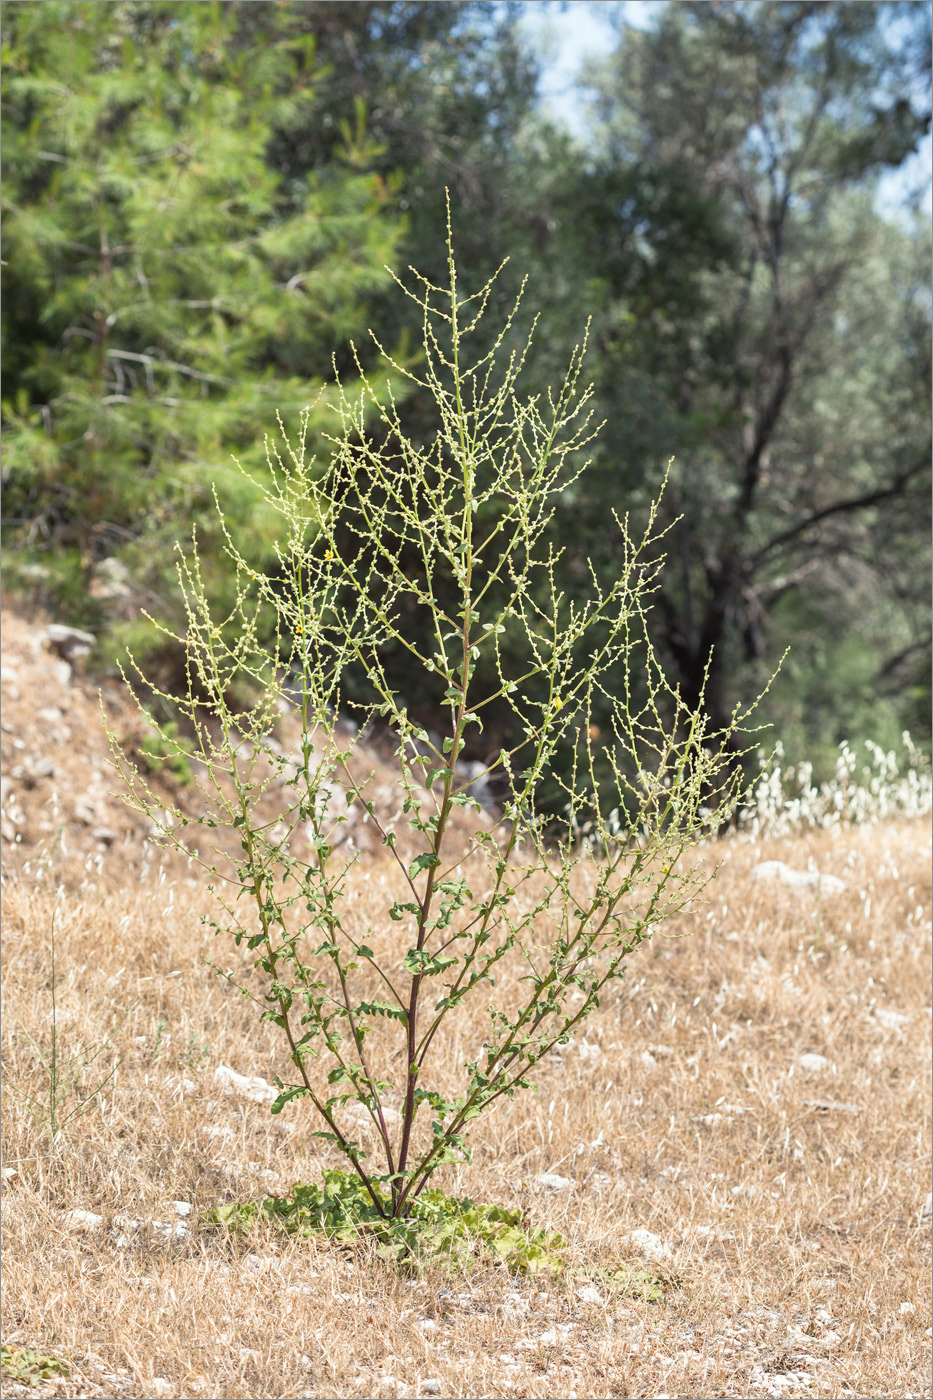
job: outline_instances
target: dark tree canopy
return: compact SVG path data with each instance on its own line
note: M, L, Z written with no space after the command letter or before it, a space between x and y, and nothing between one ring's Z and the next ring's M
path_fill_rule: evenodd
M737 698L744 673L763 675L789 640L801 637L810 673L839 665L838 620L866 625L862 639L879 679L920 658L927 637L926 584L915 553L893 545L912 518L922 551L929 499L928 238L923 227L894 227L872 207L878 174L903 162L930 128L928 93L919 109L903 37L887 33L884 5L683 5L665 7L650 32L624 34L616 55L594 76L603 135L589 225L615 313L607 317L600 348L616 370L602 385L608 423L602 453L629 475L638 460L656 481L661 459L675 455L669 504L678 517L658 621L685 692L695 701L706 675L706 702L721 721ZM837 727L855 718L854 696L837 698ZM865 674L850 677L863 705L869 697ZM922 34L911 30L908 57L925 51ZM813 714L821 739L841 737ZM922 32L930 17L925 6L914 15ZM810 728L800 695L800 723Z

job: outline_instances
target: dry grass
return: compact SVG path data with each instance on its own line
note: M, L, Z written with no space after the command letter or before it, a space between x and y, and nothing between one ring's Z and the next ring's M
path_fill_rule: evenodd
M525 1208L569 1237L574 1261L647 1263L631 1232L649 1229L665 1244L672 1286L661 1304L584 1290L579 1280L514 1279L491 1265L464 1276L407 1278L369 1253L257 1233L240 1243L202 1226L173 1241L120 1226L115 1216L167 1220L171 1201L191 1202L195 1216L222 1201L263 1195L334 1164L302 1103L273 1120L266 1106L224 1096L212 1075L218 1064L269 1078L286 1067L273 1029L199 961L203 953L227 959L198 919L209 898L186 870L129 889L103 876L56 898L23 879L6 884L3 1054L7 1087L35 1092L42 1081L22 1027L47 1044L50 1008L47 937L53 904L58 910L59 1031L66 1046L100 1040L129 1007L114 1040L123 1058L115 1081L55 1150L11 1094L5 1095L4 1294L6 1341L69 1359L72 1378L40 1383L44 1395L285 1397L508 1396L914 1396L928 1391L930 1350L930 1227L920 1214L930 1179L930 897L928 825L918 821L761 844L723 843L712 854L726 859L705 906L688 916L632 961L627 985L612 993L575 1043L541 1069L539 1093L503 1102L474 1134L475 1164L443 1176L447 1190ZM847 891L827 899L748 879L754 862L773 857L803 869L809 859L847 882ZM385 928L386 870L374 856L358 894L361 915ZM454 1071L471 1026L462 1022L438 1048L441 1078ZM573 1188L549 1195L536 1181L546 1171L572 1178ZM79 1208L103 1217L97 1229L77 1230L64 1214ZM805 1072L801 1053L825 1056L823 1072ZM7 1381L5 1395L34 1393Z

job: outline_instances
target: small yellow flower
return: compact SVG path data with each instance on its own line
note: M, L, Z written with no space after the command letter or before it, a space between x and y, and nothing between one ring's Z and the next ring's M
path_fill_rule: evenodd
M335 554L332 550L328 549L325 553L325 559L331 560L335 558Z
M560 710L563 706L563 700L559 697L555 697L553 701L553 706L554 710Z

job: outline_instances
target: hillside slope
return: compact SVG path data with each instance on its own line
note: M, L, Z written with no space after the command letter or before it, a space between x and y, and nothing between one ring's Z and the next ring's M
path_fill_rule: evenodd
M123 683L87 674L79 636L6 602L3 609L0 667L2 689L0 835L6 872L35 870L38 862L50 863L59 878L80 878L81 871L105 867L114 879L132 878L165 857L153 841L153 822L125 804L123 783L112 765L102 712L126 754L143 772L152 767L141 752L154 735ZM357 743L353 759L357 776L368 778L367 795L383 828L399 823L402 797L398 764L393 760L391 735ZM192 815L204 809L196 782L181 782L166 764L148 776L158 797ZM382 842L379 831L357 802L340 833L362 851L375 849ZM301 730L298 714L285 712L266 742L277 754L296 747ZM484 810L467 819L460 811L454 815L451 833L465 845L476 826L493 827L495 816ZM264 804L264 814L274 821L288 801L288 794L274 784ZM211 833L211 844L238 851L238 835ZM403 822L398 826L399 850L406 849L408 833ZM191 847L206 850L195 834ZM195 779L204 772L192 764Z

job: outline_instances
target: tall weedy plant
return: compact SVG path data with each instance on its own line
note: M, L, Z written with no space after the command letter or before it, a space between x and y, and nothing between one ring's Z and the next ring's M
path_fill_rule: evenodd
M267 445L273 484L268 498L283 521L274 576L254 573L228 533L226 549L238 582L235 610L222 621L209 613L196 546L178 567L186 608L187 697L164 697L184 720L206 804L199 825L237 829L243 853L225 869L227 922L213 925L255 951L263 992L243 987L285 1037L293 1071L271 1110L309 1098L324 1137L340 1149L380 1218L406 1218L438 1167L465 1157L469 1125L503 1096L529 1087L535 1066L587 1018L640 943L694 894L705 876L678 866L678 857L733 808L736 778L724 741L668 687L646 634L646 613L657 571L655 514L638 540L617 518L619 577L607 590L593 577L589 599L571 602L560 588L560 553L548 536L556 500L584 469L580 452L592 436L578 347L562 388L543 397L522 398L518 382L531 341L510 351L514 310L491 350L470 360L471 336L488 307L494 279L473 296L461 293L448 232L449 286L438 288L418 275L403 291L422 309L424 358L414 371L388 357L388 388L380 394L366 377L356 398L341 392L330 460L323 468L305 455L306 418L294 442ZM371 777L358 771L358 743L338 721L349 667L365 674L372 692L362 717L382 717L397 735L408 856L370 798ZM350 898L362 871L337 834L361 807L378 828L404 891L364 937L351 917ZM460 760L471 726L482 728L485 707L504 698L515 716L517 741L488 765L504 778L509 794L499 826L481 820ZM440 742L417 725L387 679L380 651L391 642L441 681L445 711ZM431 1064L444 1023L472 1008L486 1029L460 1066L459 1092L441 1092ZM407 437L391 384L407 380L437 405L437 435L427 451ZM126 756L115 750L134 801L182 849L192 817L165 808ZM301 712L301 748L289 756L263 748L288 690ZM536 821L536 800L545 778L561 783L567 804L561 832ZM378 1137L382 1162L373 1167L354 1131L361 1104ZM288 799L275 825L259 815L259 803L277 778ZM607 805L596 783L597 747L614 774L615 798ZM452 815L460 807L471 820L469 851L454 847ZM404 928L403 951L383 956L373 949L394 925ZM590 717L596 701L612 710L611 734L600 736ZM485 655L499 680L479 694L473 673ZM273 622L279 654L257 642L261 614ZM515 675L506 660L505 637L527 660ZM454 584L457 606L442 605L437 580ZM181 748L176 729L161 735L167 753ZM560 744L575 754L569 766L552 762Z

